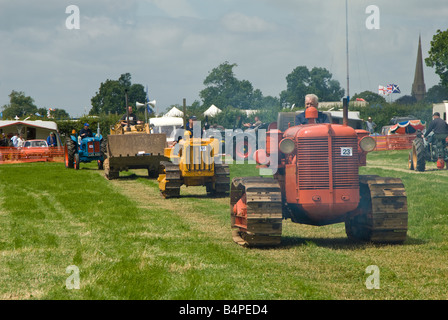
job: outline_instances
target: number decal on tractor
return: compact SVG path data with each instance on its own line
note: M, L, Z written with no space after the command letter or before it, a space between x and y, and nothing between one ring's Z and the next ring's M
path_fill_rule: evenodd
M341 156L353 156L353 154L352 147L341 147Z

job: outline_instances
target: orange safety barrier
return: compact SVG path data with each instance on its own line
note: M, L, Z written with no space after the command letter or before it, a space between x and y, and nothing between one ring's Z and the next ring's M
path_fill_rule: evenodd
M32 150L26 148L4 147L0 147L0 164L11 163L39 162L64 162L64 148L42 148L38 150L35 148Z
M413 140L416 138L416 134L395 134L391 135L386 135L370 136L376 140L376 147L374 151L397 150L402 150L411 149Z

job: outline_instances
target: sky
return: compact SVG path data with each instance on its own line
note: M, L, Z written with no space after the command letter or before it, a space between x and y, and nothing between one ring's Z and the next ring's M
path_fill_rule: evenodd
M247 80L265 96L279 97L280 92L286 89L286 76L299 66L326 68L346 91L349 74L349 96L365 91L378 92L378 85L398 84L402 92L387 98L394 100L401 96L410 94L414 77L419 35L422 41L423 58L427 58L431 40L438 30L448 30L448 3L444 0L419 1L415 0L348 0L348 20L345 0L94 0L40 0L0 0L0 107L8 104L11 90L20 91L32 97L38 107L64 109L74 118L88 113L91 107L91 99L99 90L100 85L108 79L117 80L121 74L130 73L132 83L139 83L148 88L150 100L155 100L158 113L186 99L188 105L200 100L199 93L205 87L203 83L210 71L226 61L237 65L233 70L238 80ZM426 89L438 84L439 80L433 68L424 66ZM349 69L347 74L346 23L348 23ZM377 11L366 10L372 4ZM70 10L74 4L79 11Z

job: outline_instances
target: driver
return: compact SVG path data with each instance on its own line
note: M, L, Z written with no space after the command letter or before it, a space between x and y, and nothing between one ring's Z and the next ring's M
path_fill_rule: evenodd
M305 97L305 110L310 107L315 107L317 110L319 104L317 95L312 94L307 94ZM308 124L308 120L305 116L305 112L304 112L297 114L295 118L295 125ZM316 123L330 123L330 121L327 115L320 111L318 111L318 118L316 119Z
M83 129L81 129L79 134L81 138L81 139L89 137L93 137L93 134L89 127L89 124L87 123L85 123Z
M129 125L143 124L143 121L140 121L135 113L133 113L132 106L128 106L129 116ZM122 116L121 120L121 124L122 126L126 126L127 124L127 113L126 113Z
M253 124L249 123L245 123L244 126L245 127L251 128L255 128L261 125L262 123L259 117L260 116L255 116L254 118L254 122Z
M435 132L433 138L438 150L438 159L445 159L446 154L445 156L446 139L448 136L448 124L444 120L440 118L440 113L436 111L433 115L433 119L430 123L424 135L425 139L431 132Z

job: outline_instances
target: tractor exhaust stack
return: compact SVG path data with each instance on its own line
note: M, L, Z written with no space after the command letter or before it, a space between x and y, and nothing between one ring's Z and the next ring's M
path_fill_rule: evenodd
M346 126L348 125L348 98L346 97L344 98L343 99L343 125Z

